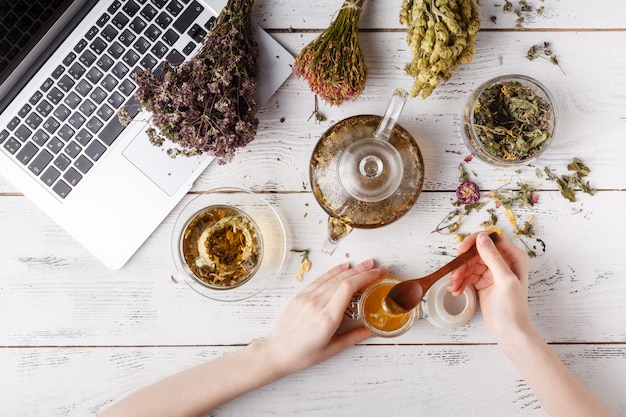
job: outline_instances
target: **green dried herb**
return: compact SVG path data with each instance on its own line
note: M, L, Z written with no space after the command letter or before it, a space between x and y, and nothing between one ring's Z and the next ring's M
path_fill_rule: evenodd
M505 0L505 3L502 8L503 13L509 13L513 12L517 16L516 23L516 29L523 29L523 24L527 18L532 17L531 14L534 10L538 16L542 16L545 11L545 6L540 6L539 8L535 9L533 5L529 3L525 0L520 0L517 2L517 6L514 6L512 2Z
M554 121L554 113L550 103L538 94L533 88L513 80L494 84L485 89L477 100L474 110L474 129L478 138L489 153L504 160L522 160L531 158L547 145L549 141Z
M519 8L521 12L525 12L527 13L532 11L533 9L532 5L528 4L526 0L521 0L517 3L519 4Z
M320 123L326 120L326 118L319 110L318 100L318 96L316 94L315 99L314 109L310 116L307 120L308 122L312 117L316 117L315 118L316 123Z
M559 62L557 57L552 50L549 42L543 42L543 45L537 44L530 47L526 54L527 59L531 61L539 57L546 60L559 67L559 68L565 76L565 72L561 66Z
M410 92L411 98L421 94L422 98L428 97L441 81L446 81L451 77L453 72L460 64L471 62L475 51L475 39L481 23L477 7L473 0L403 0L399 23L407 25L407 42L410 46L413 54L413 59L406 67L406 72L415 79L413 86Z
M484 229L488 229L487 228L496 226L496 225L498 221L498 217L496 214L495 209L488 209L487 211L489 215L489 219L481 223L481 227Z
M469 176L462 163L460 163L458 169L459 167L459 183L463 183L465 181L469 180Z
M576 202L576 188L581 189L579 190L590 195L593 195L598 191L587 181L582 180L590 173L589 167L579 158L575 158L567 165L567 169L573 173L559 176L553 173L549 167L545 167L544 169L547 179L555 182L562 196L572 202Z
M291 248L290 252L299 253L301 257L301 262L304 263L308 257L310 250L309 248L305 249L294 249L296 248L292 249Z
M574 157L572 160L567 166L567 169L575 172L577 176L581 178L586 176L591 172L588 166L579 158Z
M491 192L489 196L495 201L497 207L502 206L509 209L526 207L530 208L538 202L539 196L535 188L528 183L523 181L518 181L517 183L518 189L509 189L499 188Z

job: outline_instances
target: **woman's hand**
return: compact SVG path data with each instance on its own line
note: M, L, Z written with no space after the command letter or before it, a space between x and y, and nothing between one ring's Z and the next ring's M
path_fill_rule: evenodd
M387 271L384 266L375 268L373 260L368 260L352 268L347 263L334 267L310 284L290 302L272 332L266 337L257 342L269 350L277 372L286 375L307 368L336 355L345 349L364 340L372 335L366 328L360 327L343 334L336 334L347 307L354 293L376 279L385 275Z
M455 271L452 276L448 290L455 295L460 295L467 284L474 284L479 296L481 309L483 314L486 326L492 336L499 342L505 341L512 331L519 330L528 331L531 326L528 310L527 298L528 290L528 255L507 239L499 239L497 244L493 243L486 233L480 232L467 237L458 249L459 253L467 251L471 246L476 245L479 255Z

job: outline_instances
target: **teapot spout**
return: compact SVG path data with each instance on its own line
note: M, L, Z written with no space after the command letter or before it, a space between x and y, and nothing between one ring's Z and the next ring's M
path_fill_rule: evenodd
M322 247L322 252L332 255L334 252L339 242L344 238L351 232L353 228L349 225L338 219L333 217L329 217L328 222L328 236Z
M403 89L395 89L387 108L383 118L375 131L374 136L379 139L388 140L390 137L405 104L408 97L408 92Z

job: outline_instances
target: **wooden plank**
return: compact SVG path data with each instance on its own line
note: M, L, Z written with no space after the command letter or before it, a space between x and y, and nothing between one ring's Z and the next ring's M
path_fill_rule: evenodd
M172 283L169 276L175 270L169 249L172 227L179 208L171 214L123 269L113 272L101 266L77 244L22 197L3 197L0 209L2 288L0 295L0 346L86 345L241 344L266 334L290 300L305 285L294 278L299 266L299 255L288 252L286 263L273 287L252 299L234 303L220 303L204 298L185 286ZM619 279L626 265L612 218L619 222L626 195L621 192L602 192L572 205L553 192L542 192L534 213L536 230L547 246L547 253L531 260L530 305L534 321L541 333L550 341L607 342L626 340L626 330L617 317L626 317L626 281ZM452 237L430 233L452 207L452 193L428 193L421 195L413 209L395 223L379 229L356 230L343 241L333 256L319 252L326 235L326 216L310 193L282 194L264 194L280 213L286 228L288 248L310 248L313 269L306 277L306 283L334 265L346 261L356 263L370 257L389 266L392 273L402 278L421 276L444 264L454 255L456 244ZM423 321L393 343L481 343L491 341L478 314L469 326L452 332L440 330ZM476 230L489 216L485 210L463 221L461 232ZM512 230L501 213L499 223L507 230Z
M521 28L531 30L606 29L625 28L623 16L626 16L626 4L618 0L608 0L601 3L578 1L541 1L527 2L533 7L533 11L522 14L524 18ZM343 0L322 0L314 2L295 2L288 0L269 0L258 5L254 13L254 18L263 28L283 30L289 28L293 30L324 30L329 24L343 4ZM362 30L407 29L399 23L399 14L402 4L402 0L388 0L384 1L365 1L359 26ZM496 0L481 0L479 10L483 29L516 30L518 16L513 12L507 13L503 11L504 1ZM518 1L510 0L514 9L519 7ZM536 12L541 6L545 7L542 13ZM495 15L496 21L491 20Z
M353 415L377 417L391 413L396 416L434 415L495 416L546 416L537 400L514 368L496 346L387 346L357 346L324 363L248 394L212 412L210 416L264 416L287 415L326 416ZM0 386L3 393L19 392L21 395L5 395L1 408L3 415L54 416L93 416L112 402L151 382L232 351L238 347L160 347L156 348L80 348L0 349L0 364L3 370ZM560 357L607 405L617 417L626 413L626 400L623 395L623 388L626 383L626 350L625 346L596 345L566 345L553 347Z
M488 32L479 34L475 62L458 68L453 77L426 100L419 98L409 100L400 119L400 124L413 134L423 154L426 168L425 190L450 190L457 185L457 166L469 153L460 135L461 116L467 97L481 83L495 76L510 73L521 73L535 77L544 83L556 97L560 121L556 139L551 147L534 166L547 166L564 171L567 163L574 155L584 159L593 170L591 180L597 187L607 189L626 189L623 161L626 156L626 142L622 140L626 105L626 82L621 75L626 59L625 54L606 54L606 50L620 50L624 36L615 32L547 33L543 32L505 33ZM401 68L410 58L401 33L364 33L363 42L370 73L363 95L353 102L347 102L336 108L321 103L320 111L329 119L319 125L309 118L313 109L313 96L305 81L291 77L259 114L261 122L256 139L244 149L240 150L232 163L222 166L215 164L198 180L195 190L205 190L222 184L258 190L308 190L308 170L310 155L318 139L334 122L358 114L382 114L394 87L411 88L412 81ZM546 40L551 41L567 75L563 75L557 67L543 60L530 62L525 57L528 47ZM479 173L483 188L498 187L511 170L496 169L475 159L471 167ZM312 39L312 35L281 34L278 38L294 53ZM0 177L0 193L17 193L16 189ZM602 62L603 78L611 82L588 82L597 78L598 62ZM524 169L527 177L535 178L534 167ZM219 181L211 180L217 170L222 171Z
M622 138L626 104L626 82L620 74L626 58L617 54L607 56L597 45L607 45L608 49L620 48L621 34L603 33L480 33L474 63L459 67L455 75L426 100L419 98L409 100L398 122L412 133L423 154L426 173L425 190L456 189L458 174L457 167L469 153L461 137L461 117L467 97L484 81L501 74L520 73L537 78L549 88L557 100L560 121L557 136L550 149L532 166L523 170L527 178L536 178L535 167L549 166L564 172L566 164L575 156L584 159L593 170L592 181L599 188L626 189L623 160L626 155L626 145ZM313 96L304 80L290 78L263 112L258 137L228 165L211 167L197 183L196 190L213 187L210 177L217 169L227 171L230 182L246 188L259 189L280 189L282 183L289 190L303 190L308 182L308 170L310 155L317 140L332 124L346 117L361 114L382 114L394 87L411 88L412 81L401 68L410 58L403 44L401 34L364 34L364 51L370 71L365 90L357 100L334 108L321 103L320 111L329 119L320 125L308 120L313 109ZM527 61L526 52L531 45L551 40L567 74L563 75L557 67L544 61ZM476 159L470 167L479 173L483 188L496 188L515 171L491 167ZM596 78L597 68L593 62L602 62L608 83L590 83L585 80ZM311 38L295 38L302 46ZM293 41L291 34L279 38ZM293 51L299 51L298 47L289 47Z

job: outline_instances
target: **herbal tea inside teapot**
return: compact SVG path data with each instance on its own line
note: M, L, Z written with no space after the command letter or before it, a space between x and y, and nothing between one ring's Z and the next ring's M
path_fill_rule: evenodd
M337 242L347 235L353 228L373 228L385 225L404 215L414 204L422 188L424 175L422 155L412 136L396 122L406 101L407 95L406 91L398 89L394 93L384 116L366 115L353 116L334 124L322 135L313 152L310 165L310 178L314 194L318 202L329 215L329 236L323 250L332 254Z

